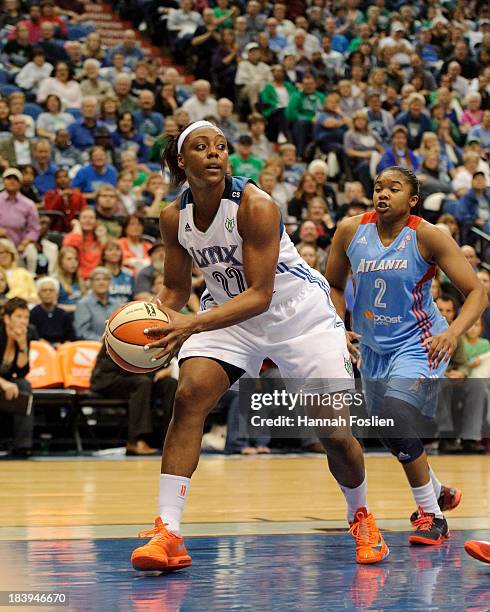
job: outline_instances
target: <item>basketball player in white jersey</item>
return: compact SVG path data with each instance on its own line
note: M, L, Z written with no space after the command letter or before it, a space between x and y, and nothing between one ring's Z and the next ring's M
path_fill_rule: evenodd
M190 566L191 561L180 535L180 521L192 474L197 467L205 418L226 390L245 373L257 378L263 358L270 357L278 366L284 379L329 379L322 392L337 392L353 388L349 353L346 345L345 330L333 307L325 278L309 267L299 256L282 225L278 208L267 194L246 178L226 176L228 157L226 138L212 123L200 121L190 125L166 146L164 157L175 183L182 185L187 179L189 187L161 213L160 226L165 248L164 287L159 297L161 307L170 318L170 326L148 330L150 347L161 347L164 354L174 354L179 350L180 374L172 421L165 440L160 481L159 512L153 528L139 535L152 539L132 553L132 562L134 569L167 571ZM388 549L367 507L365 471L362 450L356 439L350 433L323 439L330 469L346 498L348 519L356 542L356 560L360 563L375 563L388 556ZM178 312L187 302L191 291L191 270L194 261L205 276L207 290L201 300L201 313L184 316Z

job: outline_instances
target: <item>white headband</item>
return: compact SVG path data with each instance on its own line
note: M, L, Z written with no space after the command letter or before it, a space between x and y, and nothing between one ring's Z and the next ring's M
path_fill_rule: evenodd
M201 120L193 123L188 126L182 133L178 138L177 147L177 152L180 154L182 146L185 140L190 133L195 130L200 128L207 127L211 127L216 129L220 131L215 124L205 120Z

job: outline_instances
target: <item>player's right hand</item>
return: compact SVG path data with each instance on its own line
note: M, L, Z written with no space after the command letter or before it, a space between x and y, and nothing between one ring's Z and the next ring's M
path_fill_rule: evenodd
M5 395L5 399L8 400L12 400L18 397L19 393L19 387L14 383L10 383L12 382L5 381L2 385L2 389Z
M355 332L351 331L346 331L346 338L347 346L352 362L356 364L358 368L361 366L362 357L359 348L357 347L357 343L360 339L361 335Z

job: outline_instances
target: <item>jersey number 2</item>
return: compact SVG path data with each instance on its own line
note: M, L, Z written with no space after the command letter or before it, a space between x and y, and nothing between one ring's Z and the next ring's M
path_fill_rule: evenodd
M374 301L374 306L381 308L386 308L386 303L382 301L382 299L386 291L387 286L385 280L381 278L376 278L374 285L378 292Z
M242 273L238 270L232 267L226 269L224 274L218 271L213 272L213 278L220 284L227 295L231 298L235 297L241 293L245 291L245 282ZM236 288L239 290L234 294L230 288L230 281L234 280L236 281Z

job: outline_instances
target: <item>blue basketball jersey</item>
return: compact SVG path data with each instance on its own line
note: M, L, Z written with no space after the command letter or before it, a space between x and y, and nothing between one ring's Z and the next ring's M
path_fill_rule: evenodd
M425 260L418 250L416 231L422 219L412 215L408 218L407 224L389 246L384 246L379 237L376 224L377 215L374 211L363 215L361 222L347 250L353 274L354 298L352 330L362 335L361 342L379 354L391 353L408 344L420 344L427 338L442 332L447 326L446 322L435 305L430 289L436 267Z

